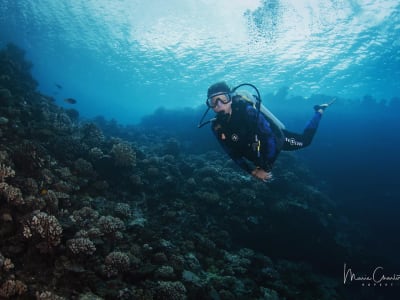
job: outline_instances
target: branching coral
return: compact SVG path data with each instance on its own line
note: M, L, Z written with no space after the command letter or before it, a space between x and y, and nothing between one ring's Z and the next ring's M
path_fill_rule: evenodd
M9 161L9 159L10 159L8 154L7 151L0 151L0 164L5 164L3 163Z
M23 295L27 290L27 286L22 282L18 280L10 279L9 279L2 284L0 288L0 297L9 298L18 295Z
M36 292L36 300L67 300L63 297L61 297L56 295L49 291L46 291L42 292Z
M71 251L74 255L89 255L93 254L96 250L96 248L94 244L90 239L86 238L75 238L67 241L67 246Z
M96 227L92 227L94 228L90 228L87 232L87 237L93 239L97 239L102 237L103 236L104 236L103 232L98 228Z
M120 230L124 230L125 226L122 220L116 217L108 216L102 216L98 221L98 226L101 231L102 232L106 235L116 235Z
M5 182L4 181L6 178L15 176L15 171L10 167L3 164L0 164L0 197L4 198L7 202L16 206L23 204L23 200L22 193L20 189L12 186Z
M117 203L115 209L115 213L122 218L127 218L131 216L132 214L131 208L130 208L129 204L125 203Z
M45 166L46 160L44 157L46 156L47 152L44 147L40 144L36 142L30 141L24 141L19 144L17 148L13 154L13 160L17 167L22 170L29 171L35 171L39 170Z
M0 182L0 196L6 199L6 201L12 205L17 206L24 204L24 199L23 201L22 193L20 189L12 186L4 182Z
M53 150L53 152L58 159L69 160L73 161L79 157L83 154L87 152L88 146L75 136L71 135L69 136L58 136L53 139L51 145L48 147Z
M43 198L46 203L47 209L48 211L53 213L57 213L59 208L59 200L56 192L55 192L51 190L47 190L45 194L44 193Z
M89 228L95 223L96 223L99 217L99 213L95 210L89 207L84 207L79 210L74 211L70 218L72 222L76 223L79 228Z
M59 131L66 132L71 132L72 128L73 128L73 124L70 118L67 114L62 112L63 113L53 113L52 116L52 124L53 128Z
M6 201L17 205L22 203L23 202L22 198L22 194L20 189L12 186L5 182L4 181L6 178L15 176L15 171L10 167L3 164L0 164L0 197L5 198Z
M100 238L105 235L100 231L100 229L96 227L93 227L87 230L80 230L75 234L75 238L86 238L95 240L96 239Z
M82 158L78 158L74 163L74 167L75 171L79 174L83 176L93 177L95 173L93 167L91 163Z
M4 178L13 177L15 176L15 171L10 167L3 164L0 164L0 182L2 182L6 179Z
M104 140L104 135L100 129L93 123L88 123L83 125L81 130L82 136L82 141L91 148L101 146Z
M43 212L34 212L30 219L24 224L23 233L24 237L28 239L34 238L35 236L40 238L42 241L36 246L44 253L50 252L54 247L60 244L62 232L62 228L58 221L56 217L47 214Z
M91 160L96 161L100 159L104 156L104 154L101 149L97 147L94 147L89 150L89 156Z
M182 300L187 299L186 294L186 289L184 285L182 283L178 281L174 282L164 281L159 281L157 287L156 285L154 299L159 300L169 299L172 300Z
M31 178L26 178L26 179L23 183L23 187L21 187L24 192L25 193L29 195L37 195L39 191L39 187L35 179Z
M107 255L105 259L105 270L106 274L108 277L112 277L117 275L128 270L130 265L130 260L128 255L122 252L118 251L114 251Z
M176 278L173 267L166 265L163 266L159 267L155 272L154 274L155 278L159 279L170 280Z
M6 272L7 272L14 268L14 264L12 263L11 259L4 257L0 252L0 274L2 269L3 270Z
M111 150L111 153L114 159L114 162L116 166L123 167L132 167L136 165L136 153L128 142L120 142L115 144L114 144Z

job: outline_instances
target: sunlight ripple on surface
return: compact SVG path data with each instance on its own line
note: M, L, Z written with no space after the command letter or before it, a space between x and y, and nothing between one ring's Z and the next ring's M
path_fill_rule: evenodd
M35 65L35 71L40 74L51 74L63 69L62 79L74 80L80 74L76 87L86 86L86 90L95 89L99 97L107 94L121 99L144 93L152 98L173 93L178 96L163 100L164 105L176 104L176 99L184 99L178 105L201 104L207 86L214 81L224 79L234 84L245 81L254 82L261 90L276 91L283 86L289 86L291 93L307 96L313 93L324 93L347 97L358 97L364 94L379 91L378 97L391 97L398 89L399 70L387 62L398 62L400 44L398 43L400 6L397 0L363 0L353 1L331 0L254 0L250 1L234 0L191 0L151 1L127 0L114 1L96 0L57 1L45 0L39 2L5 0L0 8L0 25L6 24L14 34L8 38L19 42L28 52ZM387 84L384 89L377 86L380 80ZM43 76L42 85L52 85L45 82L49 76ZM186 93L191 93L192 97L187 100ZM393 74L384 81L386 74ZM380 73L373 72L379 66Z

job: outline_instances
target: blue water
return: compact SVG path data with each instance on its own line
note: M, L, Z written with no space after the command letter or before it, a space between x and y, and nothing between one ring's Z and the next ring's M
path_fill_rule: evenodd
M78 99L77 107L83 116L103 115L127 123L137 122L143 114L149 113L159 106L172 107L195 106L203 103L206 88L216 80L225 79L234 85L245 81L254 83L264 92L276 92L281 86L289 86L291 95L325 94L358 99L367 93L379 100L399 95L400 70L399 65L399 4L397 0L329 1L255 1L216 1L199 0L147 1L132 0L110 1L93 0L53 1L3 0L0 9L0 43L11 41L27 51L27 56L34 64L34 76L40 83L40 90L55 97L60 104L66 96ZM62 90L57 89L55 83L62 85Z
M33 76L39 81L39 91L54 97L59 105L72 107L62 100L70 96L78 101L75 107L85 119L100 115L114 119L123 124L136 123L159 107L174 109L204 105L207 86L222 79L233 85L250 81L260 89L265 104L270 106L290 129L300 130L310 116L312 107L322 94L340 99L326 113L312 147L297 153L329 187L328 192L348 217L360 222L369 238L371 251L397 262L400 243L397 238L400 227L398 219L400 195L398 185L400 162L398 154L400 149L398 112L400 107L392 105L400 95L400 5L398 0L321 1L288 1L194 0L149 1L129 0L112 1L98 0L72 1L46 0L39 1L19 0L2 0L0 8L0 47L11 41L26 50L26 57L34 63ZM286 99L311 98L308 102L285 101L275 102L269 100L283 87L287 87Z

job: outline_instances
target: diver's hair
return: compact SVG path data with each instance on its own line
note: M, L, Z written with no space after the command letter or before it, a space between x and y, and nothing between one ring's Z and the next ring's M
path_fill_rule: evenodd
M207 94L207 98L209 98L211 95L222 92L226 93L230 93L231 91L230 87L229 87L225 81L223 81L215 83L208 88Z

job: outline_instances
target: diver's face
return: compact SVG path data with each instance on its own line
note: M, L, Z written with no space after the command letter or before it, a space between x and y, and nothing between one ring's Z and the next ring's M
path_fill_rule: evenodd
M217 95L211 98L211 102L213 105L212 109L213 107L214 112L218 113L222 112L227 113L231 113L231 102L228 94L219 94L221 95Z

